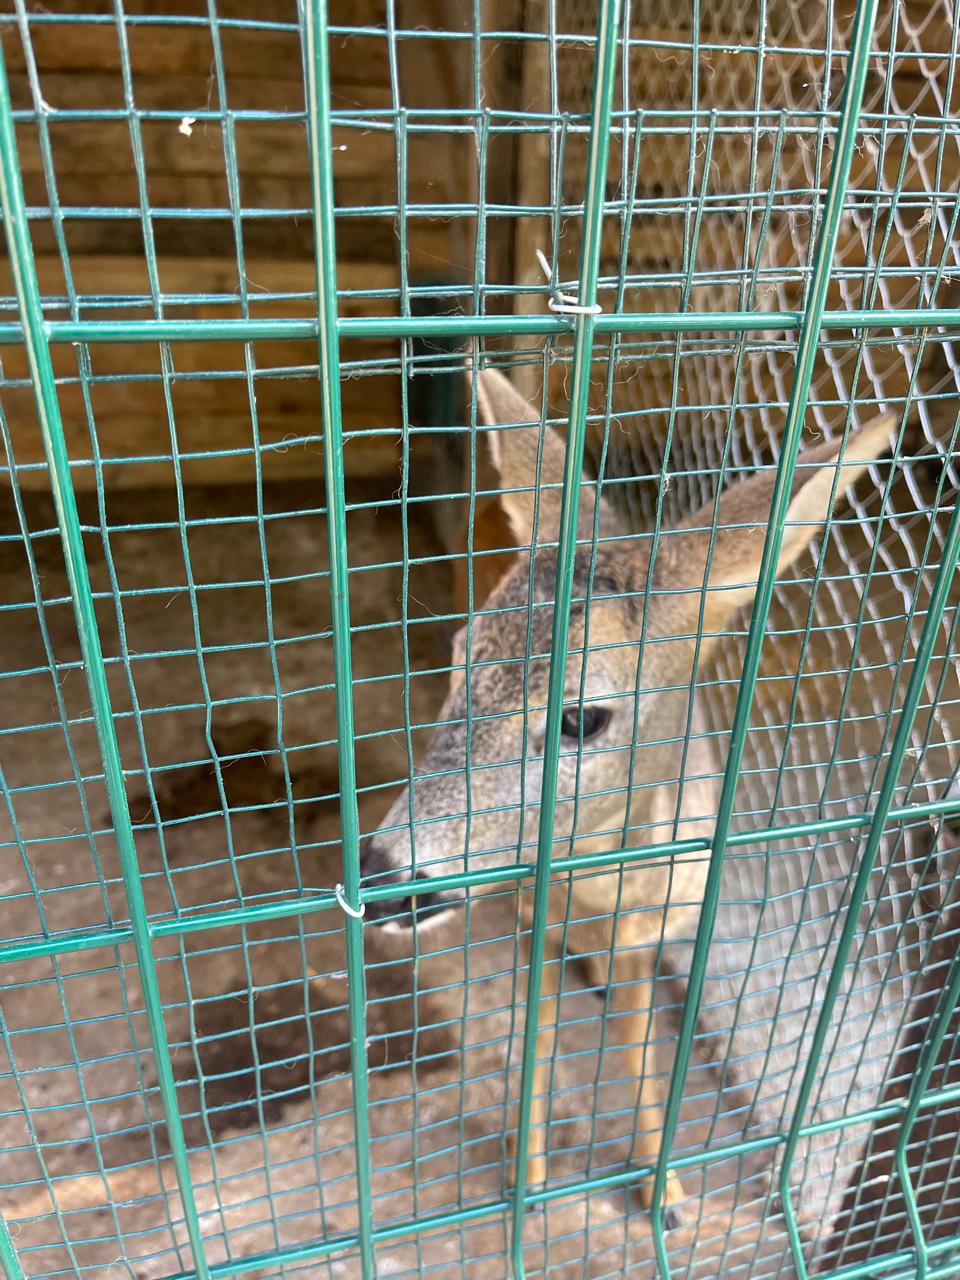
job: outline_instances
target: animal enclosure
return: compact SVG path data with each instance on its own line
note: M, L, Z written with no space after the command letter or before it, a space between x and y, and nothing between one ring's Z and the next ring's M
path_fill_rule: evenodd
M958 573L958 12L949 0L329 0L17 0L0 19L0 168L5 254L0 264L0 1149L0 1261L9 1277L171 1277L703 1277L944 1280L960 1271L960 690L957 679Z

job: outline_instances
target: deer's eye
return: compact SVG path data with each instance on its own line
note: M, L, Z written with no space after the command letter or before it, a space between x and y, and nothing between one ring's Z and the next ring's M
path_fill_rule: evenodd
M568 709L564 712L561 724L561 734L566 738L579 741L581 733L584 741L593 737L603 730L609 722L611 714L607 708L595 705L588 705Z

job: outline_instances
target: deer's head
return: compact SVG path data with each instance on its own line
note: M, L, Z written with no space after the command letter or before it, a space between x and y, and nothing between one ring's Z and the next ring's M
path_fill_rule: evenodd
M631 844L670 837L699 634L701 656L718 641L733 614L754 599L774 481L773 468L732 485L721 497L715 518L712 502L661 536L650 573L651 537L631 535L589 478L582 485L565 685L554 853L619 847L628 826ZM537 840L565 446L562 440L496 371L479 373L479 412L487 426L503 505L521 552L476 616L455 636L452 679L438 728L412 782L362 849L361 871L373 883L394 883L498 866L529 858ZM842 457L838 441L803 451L798 460L777 573L792 566L828 518L832 504L888 445L892 419L885 415L849 437ZM409 927L456 905L463 895L425 889L413 897L370 904L368 915Z

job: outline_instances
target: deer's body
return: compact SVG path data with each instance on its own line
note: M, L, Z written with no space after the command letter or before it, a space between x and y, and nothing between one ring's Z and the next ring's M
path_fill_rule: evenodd
M714 509L712 504L662 536L651 574L649 541L624 530L591 481L582 486L554 827L554 858L711 835L716 805L717 765L692 695L699 632L701 655L755 590L773 484L772 471L731 486ZM562 442L500 375L489 370L478 375L479 403L486 424L500 428L490 440L504 508L521 551L478 614L456 638L451 684L437 731L410 791L400 796L364 850L362 872L383 883L499 866L531 853L537 837L564 452ZM641 1121L633 1151L641 1164L655 1163L660 1138L652 1119L660 1104L649 1044L655 944L694 930L702 898L708 856L698 853L643 860L600 874L594 871L556 879L550 892L543 993L539 1011L529 1174L534 1182L545 1179L545 1120L549 1066L558 1022L557 959L564 931L568 948L582 957L594 986L609 990L607 1041L623 1054L619 1073L636 1082ZM800 455L778 571L788 568L819 530L834 502L888 443L891 420L883 417L849 437L838 475L839 442L827 443ZM425 889L404 904L400 927L418 928L429 914L456 906L457 895ZM671 1177L666 1196L671 1205L682 1198L680 1183ZM397 905L385 902L380 914L396 919Z

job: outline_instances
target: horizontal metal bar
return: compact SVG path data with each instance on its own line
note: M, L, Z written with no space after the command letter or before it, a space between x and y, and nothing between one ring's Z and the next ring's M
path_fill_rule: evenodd
M653 1176L655 1166L635 1166L616 1173L570 1182L531 1194L529 1199L532 1204L547 1203L574 1195L585 1195L594 1191L621 1188ZM670 1158L667 1162L668 1169L681 1173L687 1169L702 1167L777 1147L785 1143L787 1135L772 1134ZM801 1137L805 1138L828 1132L835 1132L900 1116L907 1109L907 1099L902 1099L892 1103L866 1109L828 1121L812 1122L802 1127ZM925 1111L960 1100L960 1084L923 1095L919 1103L920 1109Z
M282 918L297 918L336 907L336 895L328 891L313 896L252 905L150 922L151 937L166 937L197 933L210 928L236 927ZM373 886L361 890L362 903L414 897L422 890L434 891L465 889L511 883L533 876L534 862L397 884ZM552 859L550 870L552 875L565 875L572 871L599 869L681 855L709 852L710 842L699 838L621 848L597 853ZM122 945L133 941L131 929L119 927L51 937L27 939L0 945L0 964ZM868 826L873 821L873 811L767 828L757 828L731 833L728 843L732 847L799 839ZM887 824L960 813L960 794L944 799L891 808Z
M214 912L208 912L189 917L156 922L151 928L151 936L156 937L165 937L196 933L208 928L239 927L266 921L287 918L293 918L329 909L338 904L334 893L324 892L308 898L300 898L273 903L265 903Z
M527 1201L528 1207L598 1190L619 1188L652 1175L653 1166L636 1166L620 1172L572 1181L529 1194ZM669 1165L678 1171L718 1163L775 1147L786 1140L784 1135L772 1134L674 1157ZM888 1103L868 1108L827 1121L812 1122L802 1127L801 1137L805 1138L828 1132L834 1132L865 1124L897 1119L908 1109L909 1100L902 1098ZM461 1220L457 1212L424 1219L408 1219L381 1230L380 1240L393 1239L433 1229L435 1225L454 1225ZM960 1083L934 1090L919 1097L918 1110L927 1111L960 1101ZM350 1248L355 1236L339 1235L309 1247L335 1251ZM486 1202L466 1212L485 1216L506 1210L511 1205L505 1201ZM14 1205L8 1216L18 1221ZM66 1175L68 1181L76 1175ZM57 1179L52 1184L55 1192Z
M563 119L572 136L589 133L589 117L572 113L564 117L533 111L509 113L490 110L445 112L439 110L406 108L409 132L414 135L447 134L474 134L477 120L483 121L492 136L545 135ZM175 123L184 119L184 110L171 108L82 107L43 112L29 107L13 112L14 124L29 125L40 119L54 120L60 126L72 123ZM307 113L293 107L288 109L232 108L226 111L204 108L187 117L192 123L222 126L229 122L303 123ZM392 108L354 108L331 113L333 128L397 133L397 118ZM753 127L769 135L776 127L777 117L773 112L730 109L716 112L719 136L736 136ZM650 111L643 130L646 136L706 133L708 126L687 112ZM820 121L836 119L831 113L796 111L784 113L790 121L786 135L792 139L814 134ZM917 116L920 133L933 131L946 137L956 136L957 125L934 116ZM873 115L873 124L885 123L892 138L904 135L904 117L880 112ZM633 131L633 116L620 117L613 132L628 138ZM112 213L114 206L91 206L97 213L102 208ZM280 206L278 215L287 215L293 207ZM524 214L536 205L521 206Z
M903 1267L889 1280L917 1280L918 1275L913 1250L907 1249L827 1273L818 1273L818 1280L877 1280L880 1273ZM945 1264L928 1269L926 1280L954 1280L958 1274L956 1252L960 1246L960 1236L951 1236L931 1244L928 1248L928 1256L949 1255Z
M582 217L583 205L575 201L565 201L560 204L532 204L521 206L491 202L485 208L490 217L513 221L534 216ZM135 206L60 206L56 216L66 222L134 221L140 214ZM189 206L168 205L152 210L157 223L182 220L223 222L232 213L223 205ZM449 202L441 205L409 202L403 208L409 219L472 220L477 212L474 204ZM241 205L239 212L244 221L270 222L289 221L310 215L310 209L296 206ZM396 203L342 205L337 211L338 222L392 220L399 216ZM698 203L713 214L744 214L753 193L705 195ZM936 188L924 192L923 198L905 196L897 201L897 211L903 216L928 210L932 202L950 202L952 190ZM647 198L644 203L646 213L683 214L691 208L686 197L673 195ZM754 274L739 266L715 266L696 273L695 280L717 283ZM885 265L883 279L912 278L938 272L931 263ZM179 305L194 306L203 301L236 302L238 293L224 290L216 294L164 294L164 303L177 297ZM409 297L436 292L446 297L474 297L475 289L468 285L419 286L410 286ZM628 277L624 283L685 283L685 271L666 269L654 277L647 272ZM538 292L533 285L499 283L487 286L487 294L501 299ZM781 189L773 208L783 210L795 208L788 200L822 194L818 187ZM772 265L758 269L760 280L789 280L799 268ZM856 262L835 267L835 279L861 279L873 271ZM395 297L397 291L383 285L377 288L356 288L349 291L351 299ZM28 221L46 223L54 216L49 205L28 205ZM306 292L291 290L258 294L260 304L271 298L304 299ZM629 200L610 199L604 208L607 217L624 216ZM152 301L151 295L121 294L111 295L147 307ZM865 212L865 199L845 203L844 212ZM617 277L600 276L601 288L619 287ZM886 197L877 202L877 211L890 209ZM96 294L98 306L112 305ZM48 294L46 304L51 306L54 298Z
M340 319L339 328L342 337L463 336L545 334L571 331L569 320L552 314L539 316L513 316L353 317ZM803 312L742 312L605 313L595 317L595 331L603 333L675 333L679 332L796 330L800 328ZM855 309L824 312L822 324L825 329L849 329L903 327L960 326L960 308L906 309Z
M49 343L61 343L295 340L318 338L318 322L312 318L270 319L247 318L215 320L49 320L43 326ZM425 336L546 336L570 332L570 321L556 314L537 315L395 316L341 317L336 324L341 338L409 338ZM595 326L600 333L646 333L776 331L791 332L800 329L802 311L753 312L687 312L598 314ZM822 328L829 330L862 329L960 327L960 308L842 309L823 313ZM0 345L20 344L24 338L21 325L12 322L0 324Z
M296 1264L359 1248L360 1244L359 1235L353 1234L332 1237L326 1240L267 1253L251 1255L212 1266L210 1270L211 1280L218 1280L259 1271L267 1266ZM418 1236L434 1230L465 1225L503 1212L509 1207L507 1201L494 1201L472 1207L410 1220L372 1231L371 1238L374 1246L405 1238L412 1234ZM170 1276L166 1280L197 1280L193 1272L185 1272Z
M333 1250L319 1246L292 1247L269 1254L260 1254L213 1266L209 1272L215 1280L223 1280L227 1277L243 1275L269 1265L291 1265L357 1247L355 1236ZM378 1245L413 1234L420 1235L429 1231L466 1225L503 1211L502 1201L419 1220L417 1226L403 1224L373 1232L373 1242ZM908 1251L901 1251L862 1264L823 1274L818 1280L874 1280L879 1271L889 1271L896 1267L910 1267L913 1255ZM930 1255L951 1255L944 1264L929 1271L927 1280L955 1280L957 1273L953 1252L960 1247L960 1236L946 1238L930 1246ZM914 1280L916 1270L904 1270L889 1280ZM166 1280L194 1280L194 1273L186 1272L171 1276Z
M0 945L0 963L9 963L47 957L60 956L84 951L130 944L133 940L132 928L114 927L93 930L61 936L55 935L48 938L36 938Z

